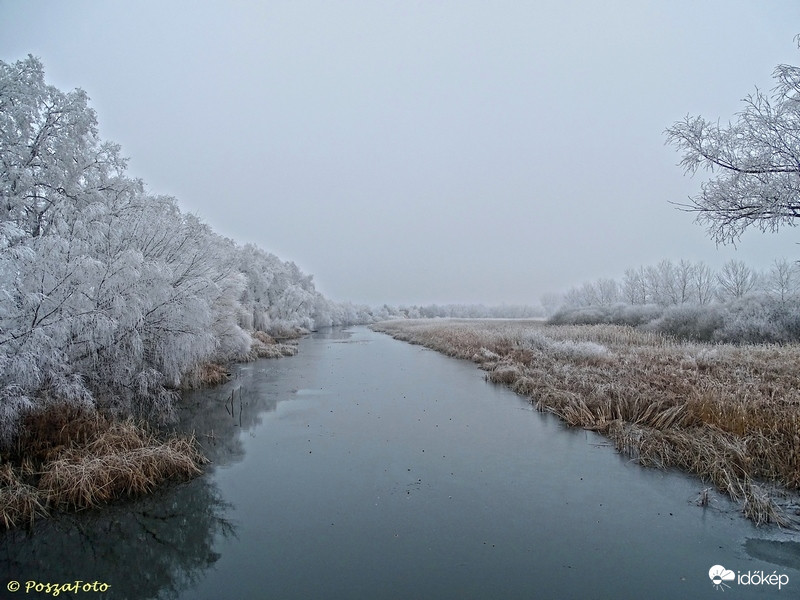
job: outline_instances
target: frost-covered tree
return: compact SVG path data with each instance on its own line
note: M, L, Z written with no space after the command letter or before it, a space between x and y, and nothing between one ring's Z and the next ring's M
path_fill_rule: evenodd
M675 294L676 304L682 304L695 302L696 300L692 283L696 266L687 260L681 259L674 268L674 283L673 287Z
M724 126L697 116L688 116L666 130L667 140L683 154L681 164L687 173L693 174L700 168L711 170L713 177L702 184L700 193L691 199L689 205L682 205L686 210L697 213L697 220L706 226L712 238L719 243L734 242L750 225L771 233L786 225L793 225L800 216L800 106L800 67L780 64L772 73L777 84L769 95L757 89L743 100L744 107L735 120Z
M238 249L237 256L238 267L246 278L246 284L241 297L241 302L244 308L244 313L242 317L242 325L247 328L262 331L268 331L270 324L270 317L269 313L270 301L269 291L281 261L275 256L251 244L248 244Z
M709 266L702 262L694 263L691 278L691 285L693 289L693 295L696 302L701 305L708 304L713 300L716 288L716 277L713 271Z
M797 264L790 262L785 259L781 259L775 261L765 278L765 287L767 292L778 299L782 303L787 302L791 297L795 296L800 288L800 274Z
M678 304L680 295L677 277L677 273L675 265L669 260L662 260L656 267L648 267L648 282L651 288L651 297L658 303L664 305L671 305Z
M621 294L619 285L616 280L608 278L602 278L592 282L586 282L579 287L573 288L569 290L564 294L563 301L563 305L569 307L608 306L620 301Z
M563 306L571 308L587 307L598 304L596 288L592 282L586 282L580 286L571 288L564 294Z
M19 400L99 401L113 410L145 416L169 414L173 391L186 371L202 360L238 353L250 342L231 316L241 285L241 276L230 259L230 245L193 216L181 213L173 199L146 194L142 182L127 177L118 146L99 140L95 115L82 91L65 93L44 84L43 68L37 59L29 58L12 65L0 64L0 103L3 122L0 131L0 192L2 198L3 264L0 286L7 301L0 317L0 385L6 398L17 397L6 406L25 404Z
M252 339L247 329L313 327L315 314L323 320L326 302L314 288L312 278L291 264L253 246L242 247L220 236L193 215L181 212L173 198L148 194L141 181L127 177L119 146L99 139L96 116L83 91L63 92L45 83L42 63L30 57L12 64L0 63L0 444L8 442L21 413L52 401L101 406L112 412L159 419L169 415L178 386L204 362L232 360L249 354ZM340 309L327 302L331 315Z
M626 269L621 286L621 294L625 302L632 305L645 304L649 302L647 281L646 274L643 266L636 269Z
M644 270L644 281L647 291L648 302L663 305L675 304L676 300L674 264L668 260L663 260L657 265L647 266Z
M722 301L741 298L754 289L758 281L758 277L756 273L742 261L730 260L724 264L717 276L717 280L719 285L717 293Z
M74 402L89 402L91 397L80 375L69 367L67 356L73 328L91 317L91 308L86 300L87 288L98 269L93 254L97 245L93 240L93 221L104 212L103 199L110 188L123 195L127 187L118 174L125 167L115 146L99 143L94 113L89 109L86 94L78 90L67 94L45 84L42 64L30 56L13 64L0 63L0 265L0 307L0 437L8 440L15 417L34 403L34 391L44 390Z
M698 276L700 282L705 284L705 267L701 264L694 264L689 261L681 259L677 264L669 260L663 260L655 266L640 268L637 277L639 286L643 288L644 293L640 294L646 301L664 306L697 302L705 292L702 286L698 287Z
M555 313L556 311L563 302L563 297L561 294L553 293L544 293L540 299L540 303L543 309L545 316L549 316Z
M595 287L598 303L603 306L611 305L620 301L620 290L618 282L616 280L609 278L600 278L595 283Z
M664 306L695 303L706 304L712 300L716 286L716 277L712 270L702 262L695 263L682 259L677 264L666 259L653 266L626 269L619 287L621 300L632 305L657 304Z

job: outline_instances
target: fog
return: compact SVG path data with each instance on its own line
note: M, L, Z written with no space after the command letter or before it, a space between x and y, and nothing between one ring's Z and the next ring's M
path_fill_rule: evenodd
M797 232L746 234L736 247L716 247L692 216L672 206L698 191L702 178L683 176L675 150L665 145L664 129L688 113L726 121L742 108L741 98L758 88L771 89L773 67L800 59L795 40L800 7L796 2L693 1L413 2L57 2L0 0L0 60L15 61L30 53L43 59L48 81L62 89L85 88L98 114L101 135L122 145L132 175L143 179L151 192L174 195L182 206L239 243L252 242L313 274L319 290L333 299L370 303L536 303L543 293L560 291L598 277L620 277L627 267L652 264L662 259L704 260L715 268L732 257L764 269L777 257L797 258Z

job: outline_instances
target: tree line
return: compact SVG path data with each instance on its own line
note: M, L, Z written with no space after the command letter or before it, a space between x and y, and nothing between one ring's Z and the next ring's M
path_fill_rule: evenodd
M241 245L218 234L194 215L181 211L174 198L149 193L141 180L129 177L119 146L99 138L97 117L82 89L64 92L45 82L43 63L32 56L14 63L0 62L0 442L8 442L22 413L57 401L102 408L113 414L162 419L171 413L177 390L202 364L211 361L223 362L247 356L253 340L249 332L260 331L280 335L295 329L366 321L372 318L369 308L329 301L316 290L311 276L301 272L297 266L253 245Z
M573 308L592 306L606 306L622 302L633 305L655 304L661 306L688 304L706 305L715 302L729 302L753 293L765 294L784 302L795 296L800 288L800 270L796 264L785 259L775 260L769 270L759 272L742 261L729 260L716 272L703 262L679 261L664 260L655 265L627 269L621 280L602 278L571 288L560 298L545 298L542 302L550 307Z
M745 343L779 343L800 341L800 267L795 263L782 259L774 262L771 268L763 272L756 271L741 261L730 260L717 272L701 262L663 260L657 265L626 270L622 280L600 279L573 288L561 297L549 296L542 300L550 309L549 322L556 324L592 324L605 323L622 324L661 332L679 338L699 341Z

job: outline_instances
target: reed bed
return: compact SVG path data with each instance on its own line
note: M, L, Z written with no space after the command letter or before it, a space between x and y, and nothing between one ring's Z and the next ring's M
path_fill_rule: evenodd
M38 486L48 505L71 509L81 509L94 507L120 497L146 494L168 479L187 479L200 474L203 460L195 448L194 440L173 438L161 443L131 421L111 424L107 430L87 444L66 449L44 466Z
M29 415L15 449L3 456L0 466L0 523L7 528L32 522L36 517L47 515L50 510L79 510L97 506L115 499L148 493L167 480L191 478L201 473L201 467L206 461L197 449L194 438L169 437L165 441L133 421L113 422L89 409L66 406L53 406L42 412Z
M251 332L251 343L248 351L235 357L237 362L252 362L261 358L278 358L296 355L298 351L296 330L287 330L285 341L278 341L273 336L261 331ZM182 389L195 389L219 385L230 380L231 375L229 366L222 364L210 362L205 362L197 365L183 376L181 383Z
M228 368L224 365L217 363L209 363L201 363L195 370L195 373L190 374L184 378L183 387L189 389L219 385L230 380L230 374Z
M278 341L273 337L263 332L258 331L252 334L252 342L250 351L248 355L242 358L246 361L252 361L261 358L279 358L287 356L293 356L297 354L298 348L294 340L297 338L282 338L289 340L288 342Z
M32 523L36 517L45 516L47 512L41 501L37 488L25 483L19 472L12 468L11 464L5 463L0 468L0 524L7 529L27 523Z
M744 514L755 522L797 527L800 521L781 505L781 497L800 488L800 345L716 345L682 342L659 334L616 325L558 326L535 321L416 320L383 322L372 328L402 340L432 348L450 356L472 360L487 371L487 380L506 385L529 398L539 410L556 414L569 425L594 430L609 436L619 451L631 456L643 465L661 468L675 467L696 474L741 504Z

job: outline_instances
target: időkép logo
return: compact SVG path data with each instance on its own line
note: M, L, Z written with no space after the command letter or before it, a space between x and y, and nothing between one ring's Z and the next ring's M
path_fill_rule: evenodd
M731 589L731 583L744 586L757 585L775 585L779 591L790 582L787 574L778 574L775 570L771 573L760 571L735 572L720 565L713 565L709 571L709 577L715 589L724 591L726 588Z

